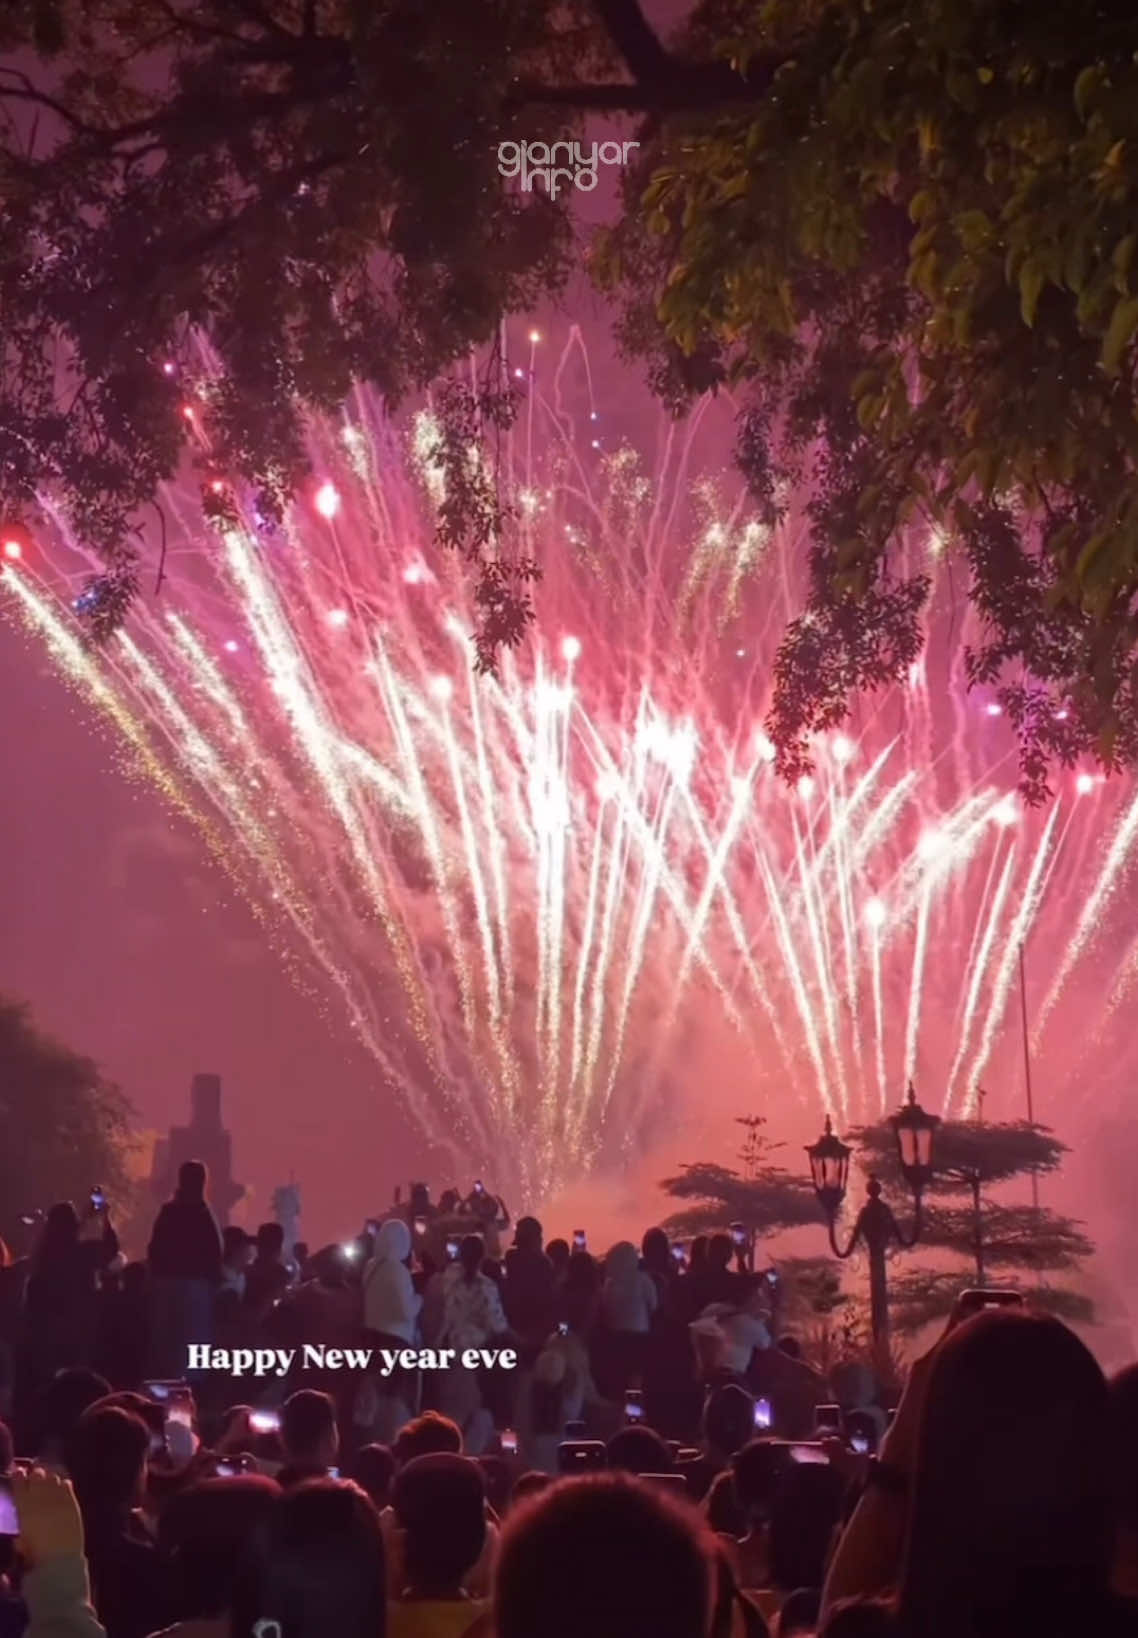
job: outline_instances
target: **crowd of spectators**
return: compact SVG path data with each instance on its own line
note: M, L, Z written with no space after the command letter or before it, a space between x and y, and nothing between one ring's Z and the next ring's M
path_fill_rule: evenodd
M676 1249L660 1228L594 1259L578 1235L546 1245L536 1220L521 1218L500 1261L472 1231L431 1255L414 1214L394 1215L348 1243L290 1257L274 1224L250 1237L214 1226L201 1168L191 1164L156 1222L146 1263L124 1266L105 1207L51 1209L28 1262L1 1271L7 1426L0 1422L0 1638L692 1638L1077 1638L1138 1632L1138 1365L1109 1383L1074 1331L1025 1305L961 1305L939 1342L914 1364L896 1407L854 1372L826 1381L778 1328L777 1285L728 1233ZM302 1365L282 1381L187 1373L188 1343L291 1339L345 1346L511 1347L517 1369L322 1373Z

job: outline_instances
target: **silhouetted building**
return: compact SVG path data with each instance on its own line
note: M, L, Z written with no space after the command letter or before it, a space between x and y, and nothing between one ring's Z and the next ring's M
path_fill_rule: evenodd
M206 1165L208 1173L208 1199L219 1225L223 1227L228 1223L231 1210L244 1195L246 1188L233 1180L232 1169L231 1138L221 1119L221 1079L219 1075L200 1073L194 1076L191 1085L191 1117L188 1125L172 1127L167 1138L159 1140L155 1148L151 1187L157 1199L165 1200L173 1193L179 1168L184 1161L198 1159Z

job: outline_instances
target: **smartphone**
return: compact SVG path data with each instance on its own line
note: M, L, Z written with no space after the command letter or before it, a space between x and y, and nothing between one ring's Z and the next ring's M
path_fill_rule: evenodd
M485 1191L483 1182L480 1180L476 1180L473 1186L473 1192L479 1195L483 1194Z
M166 1404L166 1421L189 1429L193 1429L193 1407L191 1397L187 1396L171 1397Z
M745 1225L739 1222L735 1222L730 1225L730 1231L732 1239L737 1247L746 1244L747 1236Z
M606 1445L600 1441L574 1440L562 1442L558 1447L558 1469L561 1474L575 1474L605 1469L607 1463Z
M573 1233L573 1244L575 1249L582 1251L586 1249L586 1232L582 1229L575 1229Z
M182 1380L148 1380L142 1384L144 1394L162 1405L173 1398L188 1398L191 1393L190 1385Z
M563 1338L568 1336L569 1330L568 1323L563 1321L559 1323L557 1328L559 1336Z
M756 1431L769 1431L772 1425L772 1408L769 1398L757 1398L754 1403L753 1424Z
M765 1278L768 1284L773 1288L778 1286L780 1277L776 1269L772 1269L766 1272Z
M674 1260L681 1264L684 1261L685 1253L682 1245L676 1244L671 1247L671 1254Z
M842 1413L840 1405L831 1403L816 1406L814 1419L816 1432L835 1436L840 1434L842 1427Z
M229 1477L238 1476L251 1472L253 1465L247 1455L238 1454L217 1462L215 1468L215 1476Z
M102 1212L106 1206L106 1198L105 1193L101 1186L95 1186L90 1192L90 1201L92 1209L96 1212Z
M626 1390L624 1411L626 1423L634 1424L642 1421L644 1412L642 1398L642 1390L630 1388Z
M10 1481L5 1476L0 1476L0 1537L15 1537L19 1535L19 1521Z
M504 1429L500 1435L500 1447L503 1455L516 1456L518 1448L518 1435L513 1429Z
M1008 1289L998 1289L978 1288L966 1290L957 1298L956 1311L961 1316L970 1315L988 1308L1023 1306L1023 1297L1020 1292Z
M459 1246L457 1240L448 1240L446 1243L446 1254L449 1260L453 1261L457 1260L459 1253Z
M327 1476L335 1480L339 1480L341 1477L341 1469L337 1466L335 1467L329 1467L327 1470Z
M790 1459L796 1463L820 1465L828 1463L828 1458L821 1444L816 1442L802 1442L789 1445Z
M249 1416L249 1425L252 1431L259 1433L278 1432L280 1427L280 1417L277 1412L268 1410L252 1410Z
M850 1435L850 1449L855 1453L864 1455L869 1453L870 1443L868 1436L864 1434L856 1433Z
M421 1236L425 1235L427 1228L426 1218L417 1216L414 1220L414 1231L416 1235Z

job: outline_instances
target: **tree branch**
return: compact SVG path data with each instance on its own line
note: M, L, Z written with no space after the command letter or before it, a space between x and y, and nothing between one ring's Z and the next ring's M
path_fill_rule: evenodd
M673 60L646 19L638 0L594 0L594 6L605 29L633 78L642 83L667 77L673 66Z
M657 114L697 112L727 105L746 105L763 100L784 60L772 58L753 62L745 78L721 63L683 63L673 60L666 76L638 83L601 83L553 86L521 81L505 98L506 107L559 106L584 110Z

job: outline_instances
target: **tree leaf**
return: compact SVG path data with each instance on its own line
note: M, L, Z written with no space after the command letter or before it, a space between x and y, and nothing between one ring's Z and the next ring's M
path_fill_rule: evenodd
M1100 361L1108 375L1115 376L1118 372L1122 356L1138 328L1138 297L1128 297L1116 303L1109 326L1103 340Z
M1033 326L1039 297L1045 281L1043 272L1037 263L1029 259L1024 263L1019 272L1020 310L1023 321L1029 327Z

